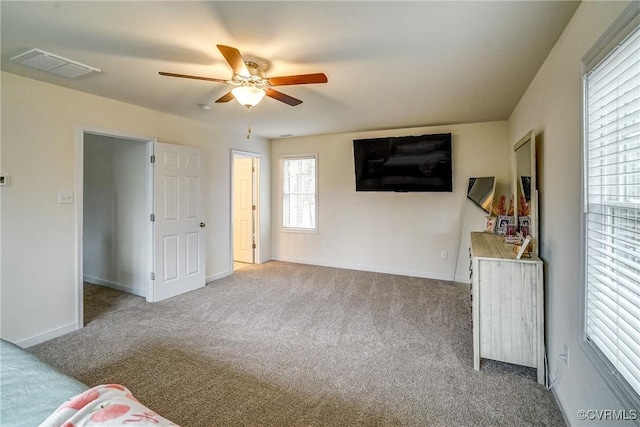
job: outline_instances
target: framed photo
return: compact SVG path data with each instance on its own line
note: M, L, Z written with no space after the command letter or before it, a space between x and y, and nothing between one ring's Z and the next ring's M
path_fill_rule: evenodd
M496 234L502 235L506 235L507 226L512 225L514 225L514 220L512 216L497 216Z
M529 258L530 256L529 248L528 248L531 238L530 236L527 236L517 252L516 259L521 259L521 258L525 253Z
M523 235L525 236L529 235L530 231L530 220L529 216L521 216L517 218L519 223L519 228Z
M497 218L492 216L485 216L484 226L483 231L486 232L494 233L495 231L496 226Z

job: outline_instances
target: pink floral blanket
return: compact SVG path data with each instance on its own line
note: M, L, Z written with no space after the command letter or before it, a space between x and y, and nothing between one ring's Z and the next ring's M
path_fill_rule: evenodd
M117 384L110 384L106 385L99 385L71 398L64 403L39 426L42 427L63 427L118 426L122 425L133 426L153 426L157 427L176 426L176 424L161 416L140 403L125 386Z

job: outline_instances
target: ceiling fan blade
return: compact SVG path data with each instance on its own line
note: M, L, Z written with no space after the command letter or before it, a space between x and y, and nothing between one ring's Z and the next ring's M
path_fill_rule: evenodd
M238 49L232 47L221 45L216 45L229 64L234 72L235 73L245 77L250 77L251 75L248 70L244 61L241 54Z
M234 99L233 93L229 92L228 93L224 95L214 102L219 103L223 103L228 102Z
M278 91L269 88L265 90L267 96L277 100L285 103L291 106L295 106L301 104L302 102L301 100L297 99Z
M273 86L294 85L301 84L324 83L328 82L327 76L323 73L316 73L310 74L279 77L273 77L268 79L269 83Z
M200 80L216 82L223 83L228 83L228 81L227 80L214 78L204 77L189 75L172 73L164 72L159 72L160 75L174 77L193 79Z

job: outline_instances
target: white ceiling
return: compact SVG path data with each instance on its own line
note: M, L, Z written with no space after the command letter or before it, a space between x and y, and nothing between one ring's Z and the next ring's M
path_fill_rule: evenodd
M4 71L216 125L245 128L249 121L254 134L274 139L284 135L297 136L507 119L580 3L573 1L532 1L326 2L322 1L272 2L64 1L1 1L1 64ZM271 62L267 77L323 72L328 76L329 83L278 87L283 92L304 101L295 108L267 97L249 112L236 102L213 104L231 88L224 84L159 76L162 71L228 79L232 71L215 45L219 44L236 47L247 57L263 58ZM10 58L35 47L100 69L104 72L77 79L67 79L9 62ZM212 111L202 111L197 105L212 104Z

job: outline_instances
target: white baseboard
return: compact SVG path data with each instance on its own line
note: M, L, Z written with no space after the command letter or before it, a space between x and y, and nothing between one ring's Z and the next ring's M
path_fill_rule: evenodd
M143 288L132 287L104 280L89 276L84 276L83 279L86 282L107 287L120 291L128 293L146 298L147 290Z
M69 324L49 331L32 337L21 340L15 342L15 344L22 348L27 348L49 340L66 334L75 331L81 329L76 322Z
M565 422L566 426L571 427L572 427L570 420L567 416L563 402L559 395L557 393L555 388L551 388L552 395L553 395L556 402L559 408Z
M470 283L466 282L454 281L453 284L455 287L463 291L467 292L471 292L471 287Z
M421 271L403 269L389 268L381 268L368 265L362 265L340 262L331 262L294 258L273 256L271 260L302 264L313 265L328 267L348 269L360 271L364 271L405 276L424 278L447 281L453 281L455 275L451 274L432 273Z
M205 280L206 282L207 283L227 277L233 274L233 270L227 270L220 273L215 274L211 276L207 276Z
M459 276L457 275L456 274L454 282L466 283L470 283L471 281L471 279L468 274L466 275Z

